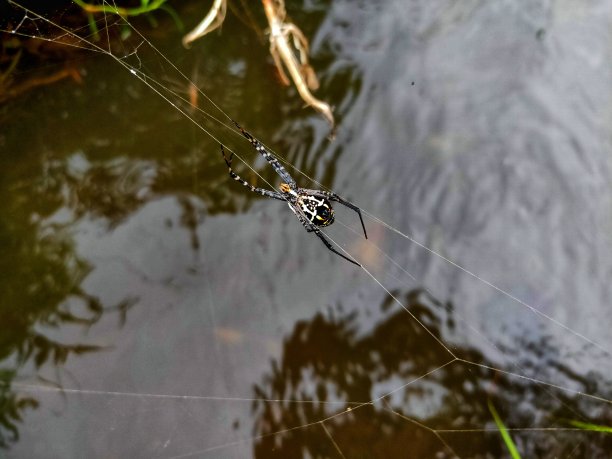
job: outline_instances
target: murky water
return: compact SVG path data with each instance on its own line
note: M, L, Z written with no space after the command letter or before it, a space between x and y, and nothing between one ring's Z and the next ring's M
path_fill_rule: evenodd
M363 240L356 215L342 208L328 234L365 265L366 272L331 254L312 234L307 234L284 204L257 197L229 178L216 142L110 58L99 53L75 53L56 66L73 65L83 76L80 84L69 79L31 91L0 106L1 209L0 356L0 457L368 457L502 457L508 454L488 404L496 407L523 457L605 457L612 447L606 435L572 429L576 421L612 425L611 300L612 246L612 40L612 4L604 1L395 1L287 2L287 10L311 40L313 61L322 83L317 95L334 106L340 129L331 143L325 121L304 105L292 89L281 87L268 53L260 4L249 4L260 33L251 30L230 10L223 28L186 51L172 22L163 18L149 36L218 105L303 172L433 250L486 280L482 281L372 219L365 218L371 244ZM273 172L239 137L200 116L198 122L252 164L265 180L279 184ZM138 49L139 67L168 88L188 94L176 71L144 46ZM205 13L197 1L176 6L188 26ZM265 183L242 165L237 170L260 187ZM295 172L302 187L316 188L316 183ZM223 116L200 98L207 113Z

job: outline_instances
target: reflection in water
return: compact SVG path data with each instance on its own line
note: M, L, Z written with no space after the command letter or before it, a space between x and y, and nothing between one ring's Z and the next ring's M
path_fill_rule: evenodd
M14 393L10 390L10 385L16 374L15 370L4 369L0 369L0 448L6 448L10 442L14 442L19 438L18 423L22 421L23 412L28 408L32 409L38 407L38 403L34 398L21 396Z
M198 251L199 242L196 230L201 218L189 195L180 192L175 183L191 183L184 176L191 174L193 165L178 161L160 166L140 161L129 161L122 158L91 162L79 153L64 160L52 159L43 154L26 159L29 167L38 174L22 182L19 175L4 171L0 198L5 202L4 215L0 220L0 245L3 255L0 259L0 323L3 329L0 338L0 446L6 446L19 438L17 423L21 420L24 410L38 406L36 400L18 396L9 389L19 369L33 367L36 373L45 366L61 368L70 356L104 350L95 344L67 343L48 335L61 336L60 328L71 325L87 330L109 312L119 313L119 325L125 322L127 312L136 300L128 291L125 298L112 305L105 305L97 296L87 293L82 282L96 266L78 255L72 233L80 221L92 219L106 229L115 227L146 203L172 189L182 212L178 224L189 232L192 250ZM218 200L222 205L228 201Z
M329 435L345 457L467 457L503 457L507 452L487 406L490 400L500 413L507 427L519 429L511 433L525 457L605 457L612 447L612 439L606 435L563 430L571 419L603 424L610 424L610 411L558 390L492 370L478 365L491 365L476 348L454 346L453 350L472 364L461 361L449 363L449 354L404 311L391 309L392 301L390 297L380 306L385 315L370 331L362 332L365 320L354 314L338 312L317 315L309 321L298 322L285 342L280 360L273 361L268 374L254 390L260 400L253 405L257 417L255 455L259 458L313 457L337 457L338 453ZM412 313L439 338L443 319L452 330L452 316L444 319L446 307L421 290L413 290L403 295L403 301ZM590 382L575 374L560 361L553 361L556 352L543 342L531 343L533 361L546 363L567 376L569 381L591 391L593 382L602 380L601 375L591 375ZM538 426L562 429L557 432L537 431ZM314 400L314 403L296 403L289 400Z
M18 438L16 422L20 420L23 409L36 407L36 402L30 398L22 399L12 393L9 388L17 369L29 363L38 369L47 364L61 366L71 356L99 350L98 346L86 344L69 344L47 337L42 329L56 329L69 323L88 327L95 323L106 310L97 298L84 291L81 284L90 269L89 265L75 255L71 240L60 224L42 224L41 212L52 213L62 202L60 187L49 186L20 194L20 199L9 199L4 188L1 198L5 204L5 210L11 218L0 218L0 244L2 251L0 262L0 321L2 328L0 335L0 359L3 363L1 370L0 405L0 444L4 446L8 440ZM125 310L129 303L122 303L116 307Z
M194 148L195 130L142 87L134 88L133 77L118 66L110 66L106 56L97 60L83 60L87 98L71 83L65 92L49 87L43 102L22 111L19 100L3 114L0 159L11 167L1 167L0 198L4 204L0 221L0 325L0 447L6 447L19 438L19 425L26 409L38 407L37 399L16 394L11 388L19 372L46 378L45 369L60 370L69 357L105 349L95 344L68 341L66 327L72 324L85 332L108 312L119 313L119 325L125 323L127 311L138 300L130 290L123 292L124 298L110 305L85 290L83 282L96 267L95 261L79 256L73 233L85 222L92 222L99 234L109 234L149 202L173 195L182 213L175 223L189 233L189 243L194 254L201 248L197 230L204 217L202 202L208 215L245 209L255 200L243 193L227 193L228 181L217 144L207 138L196 137L198 146ZM29 57L20 61L16 78L27 79L34 75L27 65L33 59L53 68L54 59L76 59L79 51L60 54L31 52L32 44L47 43L37 40L3 36ZM207 64L225 66L224 71L217 69L215 87L232 85L232 80L241 83L245 75L231 76L228 62ZM159 113L161 118L147 122L142 113ZM231 91L227 91L236 106L243 102ZM59 370L50 382L59 385ZM114 261L104 259L100 264L105 268ZM79 20L69 16L60 16L62 21ZM42 32L48 28L32 28L23 30ZM91 107L106 107L103 113ZM166 227L176 224L167 218ZM240 43L232 45L242 51Z

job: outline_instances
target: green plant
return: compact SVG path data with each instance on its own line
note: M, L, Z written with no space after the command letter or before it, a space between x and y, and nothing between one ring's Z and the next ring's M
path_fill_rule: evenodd
M513 459L522 459L519 452L507 429L496 410L491 400L488 400L488 407L490 412L493 417L497 427L508 450L510 454Z
M137 7L120 7L115 4L103 3L105 4L94 4L88 3L82 0L73 0L75 3L88 13L109 13L121 16L135 16L148 13L162 8L167 0L141 0L141 5Z
M122 7L113 2L112 5L106 1L101 4L95 4L86 2L82 0L73 0L75 4L79 6L86 13L90 29L95 40L99 40L99 31L95 20L94 15L98 13L111 14L117 15L122 17L146 15L151 23L156 24L155 19L148 14L161 9L171 16L179 30L183 32L183 24L175 10L166 4L167 0L140 0L140 6L132 7Z
M601 425L584 422L573 420L566 421L571 425L578 428L583 430L601 432L608 433L612 433L612 427L610 426Z

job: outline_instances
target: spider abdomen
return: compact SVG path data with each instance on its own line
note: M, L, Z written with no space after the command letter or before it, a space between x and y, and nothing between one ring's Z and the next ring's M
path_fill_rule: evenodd
M298 204L303 212L312 224L325 227L331 225L334 221L334 211L329 201L322 197L318 198L310 195L300 195L298 199Z

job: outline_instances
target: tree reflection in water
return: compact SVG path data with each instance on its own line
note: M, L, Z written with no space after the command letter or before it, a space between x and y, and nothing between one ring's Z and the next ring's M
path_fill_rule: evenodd
M285 341L281 361L273 361L269 373L254 390L259 400L255 402L256 432L255 456L259 458L314 457L360 457L377 458L400 457L499 457L509 455L486 404L492 402L508 427L518 429L510 432L525 457L605 457L612 447L612 439L604 434L571 429L568 420L575 419L610 425L611 412L601 409L601 404L543 385L495 371L478 365L493 365L475 348L453 346L453 351L472 365L459 360L444 366L450 355L421 327L402 310L392 310L392 298L387 298L381 306L385 316L369 331L363 333L364 323L357 315L334 312L318 314L311 320L299 322ZM444 319L452 310L422 291L415 290L397 295L415 316L427 325L432 334L440 338L442 326L453 328L452 317ZM567 377L567 386L584 386L587 380L574 373L560 361L549 362L554 350L543 341L533 344L531 358L543 362ZM592 375L588 381L606 381L600 376ZM557 429L552 431L532 430L540 427ZM288 400L312 400L313 403L292 402Z
M71 240L63 234L58 224L43 227L30 206L35 205L38 211L51 209L57 195L43 194L30 201L5 199L10 219L4 218L0 220L0 245L3 249L3 255L0 259L0 322L3 328L0 337L0 446L5 447L10 441L18 439L17 425L25 409L37 407L37 403L33 398L17 396L9 389L18 369L30 362L37 370L46 364L61 365L72 355L96 351L99 347L88 344L67 344L51 339L43 334L42 328L57 328L66 324L79 324L85 327L91 326L100 318L105 309L98 299L85 292L80 285L83 279L89 273L89 266L75 255ZM127 302L117 306L121 309L127 308Z
M83 288L83 281L96 266L79 256L72 232L79 221L91 219L107 230L114 228L150 201L173 193L182 212L179 223L190 235L191 249L198 250L197 228L201 221L200 209L193 205L192 181L184 178L193 176L193 162L180 160L156 163L130 158L113 158L93 161L79 154L63 158L52 158L42 155L22 159L27 175L22 177L19 167L4 171L0 197L5 204L4 215L0 220L0 245L3 251L0 262L0 322L2 329L0 336L0 447L6 447L19 438L18 425L25 411L38 406L36 399L15 394L11 387L21 369L34 369L36 375L44 366L62 367L70 356L101 350L99 346L87 343L67 344L48 336L62 336L54 331L68 325L80 326L86 329L97 323L106 312L118 313L120 326L124 321L128 310L137 298L125 298L117 304L107 305ZM201 189L201 199L218 204L207 209L209 214L236 207L234 202L216 197L220 193L215 181L202 177L207 189ZM194 164L208 171L210 167Z

